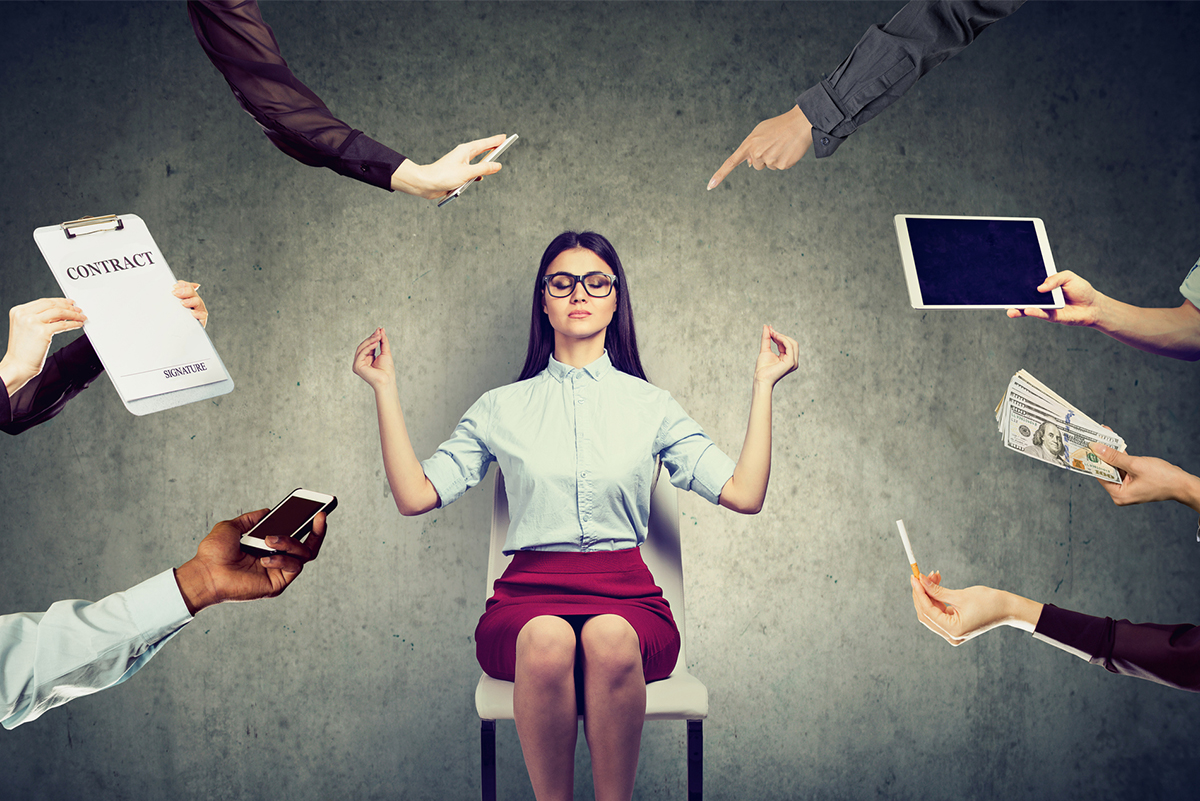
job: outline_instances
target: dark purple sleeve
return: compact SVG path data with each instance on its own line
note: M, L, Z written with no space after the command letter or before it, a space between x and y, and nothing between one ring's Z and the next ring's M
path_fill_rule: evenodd
M914 0L906 5L884 26L875 25L869 28L849 55L829 77L797 97L797 104L813 127L813 146L816 158L830 156L851 133L896 101L925 74L972 43L985 28L1017 10L1025 0L975 0L964 2Z
M104 368L86 336L82 336L49 356L41 372L10 398L0 382L0 430L12 435L16 435L57 415L71 398L88 387L92 381L102 373Z
M253 0L188 0L188 13L198 40L212 62L225 78L242 107L256 120L272 143L293 158L307 165L326 167L338 173L391 191L391 176L406 158L336 118L319 98L293 75L282 55L271 28L263 20L257 3Z
M1166 625L1149 623L1135 624L1130 621L1096 617L1058 608L1051 604L1045 604L1033 636L1103 667L1110 672L1145 679L1183 690L1200 692L1200 628L1187 624Z

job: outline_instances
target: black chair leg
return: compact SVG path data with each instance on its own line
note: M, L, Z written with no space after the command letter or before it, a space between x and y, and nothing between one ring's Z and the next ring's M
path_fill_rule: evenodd
M702 801L703 791L703 720L687 720L687 727L688 800L689 801Z
M496 720L481 720L480 740L481 752L481 775L482 801L496 801Z

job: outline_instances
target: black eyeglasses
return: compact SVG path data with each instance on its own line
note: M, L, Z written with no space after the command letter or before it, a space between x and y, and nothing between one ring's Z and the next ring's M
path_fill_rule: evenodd
M561 272L551 274L543 277L543 284L552 297L566 297L572 294L577 283L582 283L588 295L597 298L601 298L609 296L617 280L615 275L599 272L592 272L585 275L575 275Z

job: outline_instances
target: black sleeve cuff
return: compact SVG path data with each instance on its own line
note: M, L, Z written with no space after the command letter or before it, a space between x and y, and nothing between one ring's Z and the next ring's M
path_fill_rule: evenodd
M327 166L342 175L391 191L391 176L406 157L359 131L353 131L342 146L337 160Z
M833 154L846 138L836 136L828 132L846 119L823 81L807 90L797 98L796 103L812 126L813 151L816 158L823 158Z
M1051 604L1045 604L1034 632L1034 637L1091 662L1103 661L1104 656L1110 649L1113 622L1111 618L1101 618L1059 608Z
M51 357L56 359L60 374L72 384L81 384L85 386L90 383L104 371L104 367L86 335L83 335L54 353Z

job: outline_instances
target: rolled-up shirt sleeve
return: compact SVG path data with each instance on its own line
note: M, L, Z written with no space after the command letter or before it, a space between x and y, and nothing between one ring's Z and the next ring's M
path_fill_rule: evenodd
M922 76L969 45L988 26L1016 11L1026 0L980 0L964 2L914 0L903 7L886 25L870 27L849 55L830 76L797 97L797 104L813 127L813 148L816 158L828 157L857 129L896 101Z
M1180 287L1181 294L1194 305L1200 307L1200 258L1189 272Z
M1051 604L1045 604L1034 633L1034 637L1104 668L1112 673L1149 680L1175 688L1196 692L1200 691L1200 629L1190 624L1169 625L1148 623L1134 624L1127 620L1096 617L1059 608Z
M485 475L494 456L483 440L493 410L494 394L487 393L468 409L456 427L450 439L442 443L431 457L421 463L426 476L437 490L441 507L446 506L459 498L470 488L478 484Z
M702 429L673 398L668 398L664 416L655 443L655 454L660 455L669 473L672 484L681 489L694 491L713 504L717 504L724 485L733 475L735 463L715 445Z
M50 355L46 360L41 372L10 397L0 382L0 430L15 435L46 421L57 415L73 397L88 387L103 372L104 367L87 337L82 336Z
M151 659L165 643L191 619L171 569L126 591L116 593L96 602L73 600L56 602L45 613L22 613L0 616L0 722L7 730L38 718L48 710L72 700L124 682Z
M188 13L197 38L207 55L226 80L242 107L256 120L272 143L293 158L307 165L326 167L338 173L391 191L391 176L406 157L348 125L333 115L321 99L294 76L283 57L271 28L263 21L257 1L188 0Z

